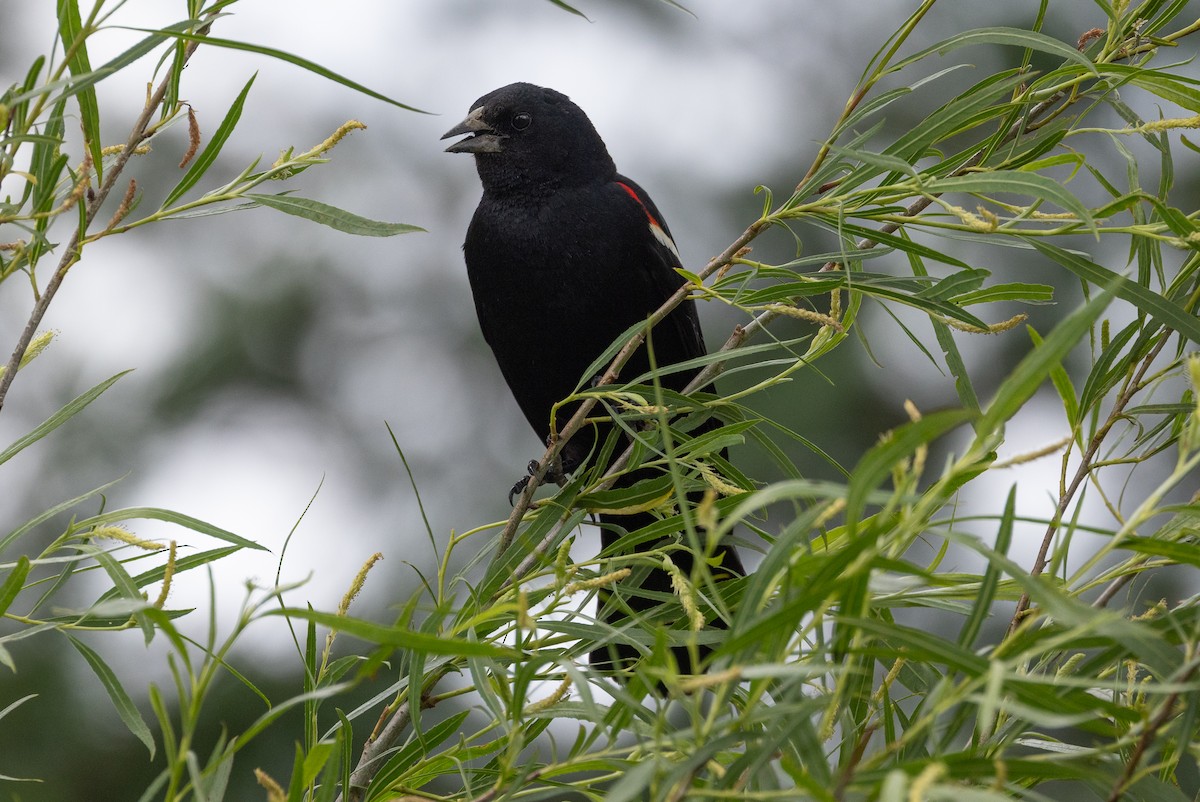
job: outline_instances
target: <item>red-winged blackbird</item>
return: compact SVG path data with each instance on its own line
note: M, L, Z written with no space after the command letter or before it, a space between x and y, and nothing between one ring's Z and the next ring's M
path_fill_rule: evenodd
M518 82L486 94L474 103L466 119L443 136L471 135L447 148L448 152L473 154L484 192L469 227L463 249L480 327L523 414L544 442L550 434L551 407L594 377L583 376L592 363L622 332L650 315L682 285L679 256L662 215L641 187L618 173L602 139L582 110L559 91ZM671 365L704 355L705 351L695 305L689 300L675 309L652 333L653 352L658 365ZM640 589L658 594L656 598L626 587L622 602L635 612L656 608L672 590L667 571L653 568L640 583ZM623 536L656 521L648 512L629 515L600 515L603 545L607 550ZM590 427L574 436L563 451L563 470L570 473L609 433ZM628 666L638 653L629 645L592 652L592 665L607 668L614 664ZM745 573L735 548L723 545L717 552L722 576ZM602 594L601 620L618 626L627 620L621 602ZM641 375L651 368L645 347L640 349L621 371L627 378ZM687 370L661 375L662 386L680 391L697 371ZM671 558L686 576L693 566L689 553L674 553ZM685 648L674 649L682 671L694 670ZM646 477L646 469L625 478L624 485ZM569 406L555 418L561 423L570 418ZM711 419L698 432L715 427Z

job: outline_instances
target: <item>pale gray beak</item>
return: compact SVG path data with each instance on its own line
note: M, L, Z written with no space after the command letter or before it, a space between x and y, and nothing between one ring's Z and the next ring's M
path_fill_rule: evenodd
M472 135L447 147L445 152L474 154L483 153L496 153L501 151L501 142L505 137L494 130L482 119L484 110L482 106L475 109L459 124L444 134L441 139L467 134Z

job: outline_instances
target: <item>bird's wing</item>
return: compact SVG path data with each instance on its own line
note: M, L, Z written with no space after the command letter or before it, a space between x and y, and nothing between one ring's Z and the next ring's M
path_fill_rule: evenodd
M656 296L664 301L672 295L684 284L684 279L675 271L682 266L682 260L665 220L646 192L637 184L626 176L617 175L616 184L640 206L645 216L645 223L651 236L644 241L654 258L646 263L648 271ZM681 353L673 361L681 361L702 356L706 353L702 332L694 302L684 302L661 324L667 336L677 338Z

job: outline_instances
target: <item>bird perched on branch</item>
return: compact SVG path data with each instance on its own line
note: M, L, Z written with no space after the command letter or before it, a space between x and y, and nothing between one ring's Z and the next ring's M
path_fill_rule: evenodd
M526 83L514 83L478 98L465 119L442 137L468 136L446 148L448 152L473 154L484 192L470 224L464 246L466 266L481 329L518 404L533 429L545 442L551 434L551 408L596 377L584 376L593 363L625 330L646 319L683 285L680 256L661 213L639 185L618 173L605 145L585 113L564 94ZM650 339L656 364L663 367L699 357L706 353L695 305L687 299L654 328ZM628 611L637 614L671 602L672 582L666 570L655 568L636 575L641 583L601 597L600 620L618 627L628 622ZM584 462L607 435L610 424L582 429L563 447L562 468L567 474ZM601 514L602 544L609 551L622 537L658 520L648 511L625 515ZM596 667L627 667L639 653L628 644L593 651L590 662ZM720 545L712 557L715 577L743 576L741 560L732 546ZM625 365L622 374L630 378L646 373L651 365L645 345ZM661 374L661 386L679 392L697 372L691 369ZM671 560L686 577L693 566L690 553L672 551ZM695 670L685 648L676 647L675 656L685 674ZM623 487L655 474L643 468L622 478ZM557 421L568 421L573 407L559 411ZM712 418L692 434L715 428Z

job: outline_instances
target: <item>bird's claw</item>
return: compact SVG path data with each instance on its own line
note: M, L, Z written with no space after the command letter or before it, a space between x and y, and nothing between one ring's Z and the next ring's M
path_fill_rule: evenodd
M515 497L524 492L527 487L533 478L532 472L524 476L513 485L508 494L508 500L511 506L515 506Z
M539 461L531 459L527 465L527 474L515 483L510 490L508 496L510 506L515 506L514 498L524 492L534 480L540 467ZM547 468L544 478L536 483L538 487L548 482L553 482L560 485L565 481L565 477L560 460L555 459Z

